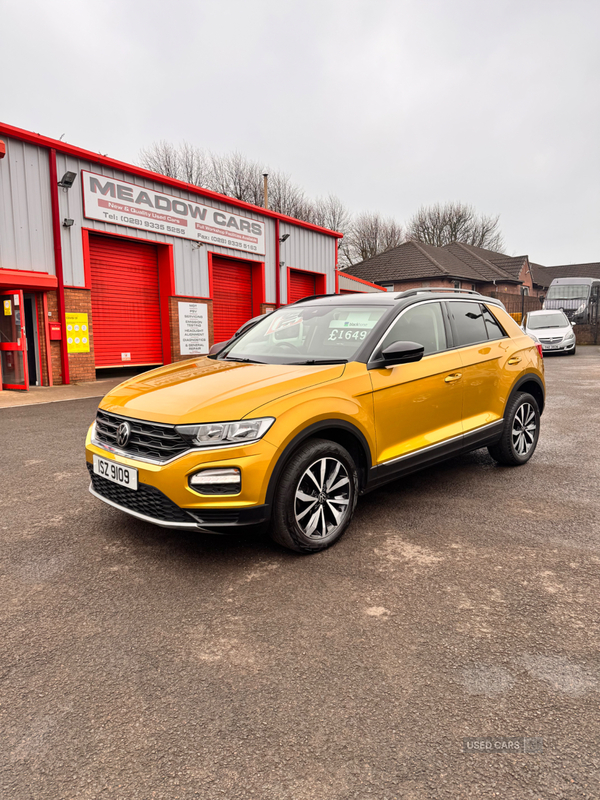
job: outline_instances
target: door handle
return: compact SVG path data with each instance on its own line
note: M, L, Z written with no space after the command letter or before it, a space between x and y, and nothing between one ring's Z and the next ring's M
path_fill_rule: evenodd
M454 373L449 375L444 379L446 383L452 383L457 381L461 379L463 374L459 373Z
M521 361L521 357L517 356L513 356L507 361L508 365L512 365L517 364Z

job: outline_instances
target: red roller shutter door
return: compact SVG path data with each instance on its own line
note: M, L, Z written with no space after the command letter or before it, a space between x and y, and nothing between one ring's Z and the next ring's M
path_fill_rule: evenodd
M315 276L305 272L290 270L290 287L288 303L293 303L305 297L315 295L316 293Z
M252 286L252 266L243 263L213 258L212 267L213 315L214 339L215 343L228 340L244 322L253 317Z
M96 367L120 366L126 364L163 364L160 315L157 252L154 246L129 240L125 242L115 238L91 235L89 240L92 289L91 294L94 347ZM130 360L122 360L122 353L130 353Z

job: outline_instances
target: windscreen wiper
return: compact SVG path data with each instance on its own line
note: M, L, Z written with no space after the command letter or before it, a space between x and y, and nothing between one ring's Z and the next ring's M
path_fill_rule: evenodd
M312 359L312 360L293 362L289 362L293 365L321 365L340 364L344 364L348 363L347 359Z
M225 359L223 360L229 361L243 363L264 364L266 362L262 362L247 358L235 358L225 357Z

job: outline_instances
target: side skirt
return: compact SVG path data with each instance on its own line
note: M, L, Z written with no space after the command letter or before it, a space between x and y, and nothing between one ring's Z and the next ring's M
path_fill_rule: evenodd
M472 451L495 443L500 439L505 421L502 419L495 422L451 439L406 455L392 461L372 467L369 473L367 483L361 494L366 493L400 477L426 468L460 454Z

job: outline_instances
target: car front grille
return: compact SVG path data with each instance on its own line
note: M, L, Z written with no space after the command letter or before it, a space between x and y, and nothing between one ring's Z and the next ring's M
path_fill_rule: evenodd
M557 336L559 337L538 337L540 342L544 344L556 344L562 341L563 337L561 336Z
M93 472L93 466L88 463L87 465L94 491L101 496L114 503L127 509L164 522L177 522L192 523L197 522L187 512L179 507L165 495L153 486L139 483L137 491L132 489L118 485Z
M120 416L98 409L96 419L96 429L95 438L100 445L105 444L126 454L132 458L140 457L163 463L185 452L191 448L189 442L177 432L174 426L163 425ZM130 423L131 429L129 440L124 447L117 444L117 431L120 424L124 421Z

